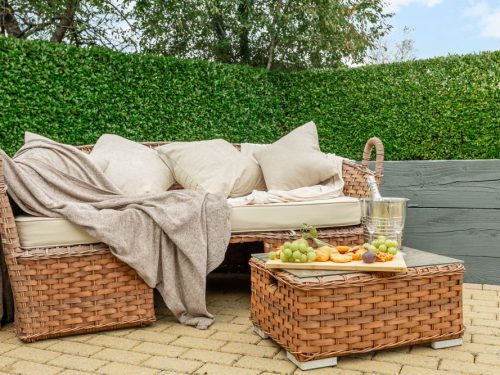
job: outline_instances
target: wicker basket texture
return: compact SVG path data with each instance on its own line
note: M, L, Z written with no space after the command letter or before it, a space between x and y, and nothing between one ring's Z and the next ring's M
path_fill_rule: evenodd
M251 301L251 321L299 360L306 361L366 352L460 337L463 333L462 288L464 267L461 263L420 268L411 268L405 274L385 273L357 273L316 278L299 279L285 271L272 271L265 269L263 261L254 258L250 260L252 288Z

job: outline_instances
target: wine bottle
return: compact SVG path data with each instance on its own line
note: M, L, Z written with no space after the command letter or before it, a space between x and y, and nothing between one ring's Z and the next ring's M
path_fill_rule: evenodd
M375 200L382 200L382 197L380 193L374 176L370 175L367 178L368 184L370 189L372 193L372 199Z

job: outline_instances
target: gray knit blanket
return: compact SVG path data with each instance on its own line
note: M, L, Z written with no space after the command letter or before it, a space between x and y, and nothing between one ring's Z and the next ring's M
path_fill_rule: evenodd
M22 210L31 215L51 217L62 217L84 228L88 233L109 246L114 255L137 271L149 286L158 289L167 306L181 323L205 329L213 322L213 316L206 309L206 276L223 261L230 236L229 209L224 196L187 190L170 191L154 195L124 196L88 158L86 154L71 146L44 140L29 141L11 160L1 149L0 154L4 161L5 179L9 194Z

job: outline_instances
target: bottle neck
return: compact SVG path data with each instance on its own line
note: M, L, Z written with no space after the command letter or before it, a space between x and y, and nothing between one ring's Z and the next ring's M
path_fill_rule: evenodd
M376 183L375 177L371 175L370 174L367 178L368 184L371 191L373 200L380 200L383 198L382 197L379 191L378 187Z

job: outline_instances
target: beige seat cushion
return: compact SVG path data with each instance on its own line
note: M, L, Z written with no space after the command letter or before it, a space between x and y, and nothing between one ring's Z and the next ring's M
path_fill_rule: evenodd
M261 190L266 189L260 168L256 162L249 157L244 155L228 142L221 139L215 139L206 141L190 142L178 142L165 145L156 149L166 164L170 166L178 183L186 189L216 193L234 197L250 194L254 189Z
M268 204L261 205L239 206L231 208L231 224L233 233L260 231L273 231L299 229L304 222L317 227L332 227L354 225L360 224L360 207L358 199L349 197L340 197L335 199L318 201ZM16 223L22 247L26 248L35 247L41 247L96 243L97 240L85 232L83 228L62 218L48 218L23 215L16 217Z
M316 185L332 177L336 172L336 166L328 156L320 151L316 126L313 122L309 122L291 132L271 145L263 146L259 149L250 151L258 162L262 170L268 190L282 190L286 191L308 186Z
M105 134L99 138L89 156L89 157L119 190L126 195L136 195L160 193L169 189L175 182L172 173L168 167L161 159L156 151L139 143L131 141L120 136L109 134Z
M339 197L333 199L316 201L261 204L231 207L231 224L233 233L259 231L273 231L299 229L305 223L312 225L318 228L331 227L339 227L359 224L361 219L361 213L359 199L350 197Z
M21 244L21 247L27 248L36 247L63 246L68 245L97 243L98 241L87 233L82 227L78 226L63 218L57 218L39 217L24 215L20 215L15 218L17 228Z

